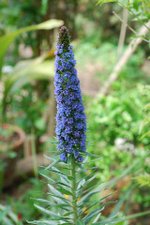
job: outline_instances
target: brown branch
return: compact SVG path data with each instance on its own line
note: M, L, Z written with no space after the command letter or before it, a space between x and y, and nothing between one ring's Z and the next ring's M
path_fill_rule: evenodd
M116 81L121 71L128 61L129 59L137 48L139 44L143 41L143 37L149 32L150 25L150 21L147 22L147 23L140 28L138 34L137 32L137 37L131 41L124 53L119 60L115 66L113 70L108 79L101 90L100 91L100 96L102 96L107 95L110 89L112 84Z
M133 32L137 37L138 35L137 31L135 31L127 22L125 23L126 27L128 27L129 30ZM123 23L123 19L115 12L112 13ZM148 42L146 43L150 43L150 40L148 40L143 37L143 41ZM146 24L142 25L144 26L149 30L150 30L150 26L149 28ZM148 30L148 32L149 32L149 31Z
M122 19L123 17L122 21L120 34L118 46L118 58L119 58L122 52L125 40L127 27L128 15L128 10L125 8L123 8L123 12Z

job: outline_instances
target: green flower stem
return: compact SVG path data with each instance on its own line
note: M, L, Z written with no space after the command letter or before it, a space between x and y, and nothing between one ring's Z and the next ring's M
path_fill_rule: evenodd
M78 217L77 202L77 194L76 196L77 192L77 187L76 172L76 163L74 157L72 157L71 162L71 167L72 183L72 199L73 215L73 225L77 225Z

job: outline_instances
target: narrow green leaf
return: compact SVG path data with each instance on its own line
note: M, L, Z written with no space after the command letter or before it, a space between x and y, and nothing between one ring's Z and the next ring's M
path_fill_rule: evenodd
M55 194L47 193L58 203L65 203L70 204L70 203L67 199L67 198L54 195Z
M94 210L83 219L83 221L86 223L84 224L88 224L93 218L94 220L94 217L98 215L100 212L104 210L104 207L100 208L102 209L96 209Z
M78 225L84 225L86 224L82 221L79 221L78 219L77 224Z
M113 215L117 215L121 208L125 200L129 198L130 195L133 190L134 187L129 187L129 189L125 192L123 196L121 196L119 201L118 202L115 206L111 214L110 213L110 217L115 216Z
M37 198L37 199L34 200L41 203L46 203L47 206L56 207L60 208L59 207L63 208L64 207L68 207L69 209L69 207L68 203L60 203L58 204L57 202L57 204L53 202L53 203L49 200Z
M103 225L116 224L116 223L125 221L133 219L140 217L147 216L145 215L150 215L150 211L145 211L147 212L143 212L134 214L128 216L124 216L124 218L112 218L112 217L97 223L92 224L94 225Z
M45 214L46 214L50 216L51 216L51 220L53 218L55 220L61 219L63 218L59 215L47 209L45 209L45 208L40 206L36 204L34 204L35 207Z

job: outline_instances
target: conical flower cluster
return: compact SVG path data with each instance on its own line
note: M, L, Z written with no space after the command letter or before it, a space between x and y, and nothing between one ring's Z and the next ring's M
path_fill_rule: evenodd
M67 162L69 156L73 156L78 163L83 161L82 153L86 152L86 119L81 95L80 86L79 80L77 76L77 72L75 68L76 61L75 61L72 47L70 44L70 40L67 28L64 25L60 30L58 40L56 53L55 68L55 76L54 80L56 101L57 103L56 128L56 135L58 142L58 149L60 152L60 157L62 161Z

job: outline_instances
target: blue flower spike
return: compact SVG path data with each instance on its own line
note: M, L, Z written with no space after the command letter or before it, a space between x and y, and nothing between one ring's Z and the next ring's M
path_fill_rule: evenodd
M86 152L86 117L84 111L84 106L83 106L79 80L77 76L77 72L75 68L76 61L75 61L72 47L70 44L70 38L68 30L65 26L61 26L59 33L58 40L56 51L55 68L55 76L54 80L55 90L55 95L57 104L56 127L56 135L58 143L57 147L60 152L60 157L61 161L67 162L69 157L74 157L75 161L81 163L83 160L82 154Z

